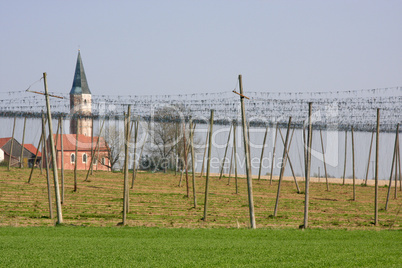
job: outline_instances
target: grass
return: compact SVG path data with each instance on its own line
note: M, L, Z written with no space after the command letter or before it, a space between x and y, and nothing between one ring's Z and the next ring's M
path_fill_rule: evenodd
M249 224L246 179L239 179L239 194L235 194L234 179L229 186L226 179L210 178L208 221L202 221L204 196L205 178L196 178L198 208L194 208L191 188L190 198L186 198L186 187L178 187L179 175L158 173L139 173L134 186L130 193L130 211L127 217L128 227L116 227L121 220L122 210L123 175L119 173L95 172L88 182L84 182L85 172L78 172L78 192L73 192L73 172L66 171L65 182L65 198L63 208L64 225L55 226L55 219L50 219L45 176L36 170L31 184L27 183L30 170L0 168L0 267L26 267L49 266L72 267L80 266L101 267L164 267L168 266L193 267L226 266L285 267L395 267L401 264L402 232L400 217L401 199L391 198L387 212L383 209L388 188L379 187L380 209L379 213L380 225L373 226L373 206L374 188L370 186L356 186L357 200L351 202L353 186L332 184L328 193L325 183L311 183L310 188L310 205L309 222L311 229L299 230L298 226L303 222L304 194L297 194L293 182L283 181L278 217L272 217L277 189L277 180L271 185L266 181L253 181L256 220L258 229L254 230L248 229ZM51 195L54 201L54 188ZM305 186L300 183L301 191Z
M207 220L203 222L205 178L196 177L197 195L197 208L194 208L191 188L190 198L186 198L186 186L178 187L180 175L157 173L138 173L134 188L130 192L130 210L127 217L128 226L191 228L247 228L249 224L248 199L245 179L239 179L239 194L235 194L234 178L228 186L228 179L210 178ZM310 188L309 226L313 228L336 229L362 229L366 230L401 229L401 215L402 198L394 199L392 194L388 210L383 210L388 188L379 187L379 226L373 226L374 206L374 187L356 185L357 201L352 201L352 185L330 184L330 191L326 191L326 183L311 183ZM73 171L65 171L65 198L62 210L65 223L80 226L112 227L121 222L122 212L123 175L118 173L95 171L89 182L84 182L86 172L78 171L78 192L73 192ZM13 168L9 171L4 167L0 167L0 226L54 226L56 220L50 218L45 175L36 170L31 184L27 183L30 170ZM281 191L277 218L271 217L274 209L278 181L274 181L271 186L267 180L254 180L253 185L256 221L258 228L297 228L303 223L304 213L304 194L297 194L294 183L290 181L283 181ZM300 182L300 189L304 192L304 184ZM52 189L52 195L54 203L54 189ZM57 210L53 204L54 215Z
M111 227L72 227L60 226L55 228L49 227L0 227L0 262L2 267L37 267L41 266L76 267L82 266L95 267L206 267L214 266L237 267L245 266L263 267L400 267L401 261L402 231L324 230L317 229L309 230L285 229L229 229L225 228L203 229L171 228Z

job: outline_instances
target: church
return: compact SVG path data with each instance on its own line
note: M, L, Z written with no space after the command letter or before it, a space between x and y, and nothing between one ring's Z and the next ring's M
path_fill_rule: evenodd
M94 155L93 170L99 170L110 171L109 148L104 138L102 137L93 136L93 122L91 117L92 113L92 96L88 84L80 52L78 50L78 54L73 82L70 92L70 134L58 135L54 134L56 149L56 154L58 169L62 164L62 157L64 164L64 169L69 170L74 170L76 160L77 162L77 170L88 170L92 161L91 155ZM61 148L61 139L63 139L63 154Z

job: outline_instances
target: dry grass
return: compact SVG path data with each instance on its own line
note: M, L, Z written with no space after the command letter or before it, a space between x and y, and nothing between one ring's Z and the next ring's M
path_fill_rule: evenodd
M239 194L235 194L234 180L231 178L231 184L227 186L227 178L220 179L213 177L210 181L208 212L207 220L203 221L205 178L196 177L198 208L194 208L192 193L190 188L190 198L186 198L186 186L178 187L180 175L157 173L139 173L133 190L130 190L130 211L127 218L129 226L184 227L195 228L210 227L249 227L249 219L246 179L239 179ZM311 183L310 188L310 206L309 221L310 227L330 229L340 228L355 229L401 229L401 214L398 214L402 204L402 194L398 189L399 199L391 198L388 211L383 211L387 191L386 187L379 187L379 216L380 222L379 226L373 226L374 206L374 187L357 185L356 191L357 201L352 201L352 185L331 184L329 193L324 183ZM62 207L65 224L99 226L116 226L122 219L123 173L95 172L88 182L84 182L85 172L78 172L78 192L73 192L73 172L66 171L65 201ZM27 183L29 170L14 169L10 171L0 166L0 226L39 226L54 225L56 219L50 219L47 197L46 177L35 170L31 185ZM278 181L274 181L272 186L266 180L253 180L253 187L257 227L296 228L303 222L304 194L297 194L294 182L283 181L277 218L272 217L275 201ZM300 188L304 191L304 184L300 182ZM54 193L52 189L52 196L54 201Z

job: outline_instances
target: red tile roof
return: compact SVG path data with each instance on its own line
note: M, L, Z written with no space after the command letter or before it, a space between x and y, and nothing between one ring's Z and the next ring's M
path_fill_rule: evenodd
M63 137L63 150L66 151L75 151L76 141L76 134L64 134ZM86 136L82 134L78 134L78 151L90 151L91 149L91 138L90 136ZM99 150L100 151L106 151L108 147L103 137L100 137ZM61 135L58 135L58 138L56 142L55 133L54 135L55 143L57 144L57 148L56 148L59 152L61 149ZM97 142L99 137L94 136L93 139L93 149L95 149L96 145Z
M9 137L5 138L0 138L0 148L2 148L11 138L12 137Z
M34 145L30 144L24 144L24 148L30 152L34 154L36 154L37 150L37 149ZM42 152L38 151L38 155L36 156L41 157L41 153Z

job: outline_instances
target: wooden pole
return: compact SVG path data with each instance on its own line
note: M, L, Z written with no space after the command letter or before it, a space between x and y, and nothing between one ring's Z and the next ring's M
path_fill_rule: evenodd
M252 184L251 169L250 157L248 133L247 128L247 124L245 110L244 97L240 95L241 109L242 116L243 136L244 142L245 158L246 174L247 178L248 198L249 205L250 223L250 227L255 230L256 226L255 217L254 213L253 190ZM237 77L239 78L239 82L240 94L244 96L242 81L242 76L240 75Z
M197 206L196 189L195 170L195 160L194 141L194 132L192 120L190 118L189 126L190 124L190 142L192 169L192 181L194 208L198 207Z
M306 136L305 121L303 123L303 130L302 128L303 133L302 133L303 139L303 143L304 159L304 177L306 176L307 164L307 140Z
M35 156L33 166L32 164L30 175L28 181L28 183L30 183L32 178L33 173L35 165L36 165L37 158L39 151L39 149L41 145L42 141L42 136L43 138L42 134L41 134L38 144ZM43 158L43 155L42 156Z
M92 125L91 130L91 156L93 155L93 147L94 131L94 119L92 116L91 121L91 127ZM93 175L93 162L91 157L90 169L90 174Z
M76 136L75 153L74 173L74 192L78 191L77 190L77 173L78 155L78 142L79 124L79 120L77 117L76 124L76 130L77 128Z
M56 156L53 134L52 120L50 106L47 84L46 73L43 73L45 92L47 111L48 122L49 132L50 145L52 157L53 174L55 191L56 206L57 212L57 220L58 218L57 224L62 224L63 222L61 203L60 196L57 167Z
M288 127L287 130L286 137L284 142L283 157L282 157L280 173L279 178L277 193L275 206L273 216L276 217L279 203L279 198L280 194L281 184L284 172L288 154L287 151L287 147L289 139L291 122L292 118L293 117L289 117Z
M329 191L329 183L328 178L326 165L325 154L323 141L322 132L320 128L320 135L322 151L323 158L324 172L325 170L326 183L327 191Z
M278 134L278 124L276 124L276 128L274 142L272 157L271 167L270 178L270 185L272 185L273 174L274 162L275 157L276 143L277 138Z
M133 171L132 180L131 189L133 189L136 176L136 172L135 171L137 166L136 163L137 159L136 158L137 140L138 136L139 120L135 121L135 125L134 142L134 147L133 164Z
M98 171L98 166L100 154L99 149L100 146L96 147L95 148L95 154L97 154L96 158L95 156L96 162L95 161L96 171ZM108 122L107 120L108 125L108 129L110 129L110 117L108 117ZM99 142L101 135L102 130L100 130L100 133L98 139L98 145L99 143Z
M401 169L400 164L399 144L399 133L397 133L397 145L395 159L395 187L394 198L397 199L397 193L398 175L398 168L396 167L399 167L399 176L401 175L400 173Z
M33 174L34 168L36 164L37 158L39 151L40 146L41 146L43 134L41 132L41 134L38 144L34 160L34 162L31 168L30 177L29 175L28 183L32 182L31 181L32 176ZM40 168L42 171L42 158L41 160ZM43 154L42 156L43 159ZM43 151L41 152L43 153ZM45 121L46 123L46 120Z
M394 199L397 199L397 192L398 176L398 153L396 153L395 158L395 184ZM398 137L398 148L399 147L399 139ZM397 152L398 150L399 148L398 149L397 147Z
M379 150L379 143L380 123L380 109L377 108L377 119L376 138L376 148L375 167L375 202L374 207L375 205L374 218L374 223L376 227L378 224L378 174Z
M345 185L345 179L346 171L347 155L347 129L345 132L345 150L344 165L343 177L343 181L342 185Z
M355 174L355 158L354 141L354 129L352 125L351 130L352 148L352 161L353 179L353 201L356 201L356 191Z
M297 191L297 193L300 193L300 189L295 174L291 160L288 152L290 151L290 148L293 137L294 132L295 128L293 128L292 134L289 143L288 148L286 150L286 154L287 154L286 158L289 162L289 167L290 165L291 171L293 176ZM279 131L281 138L283 144L285 145L285 141L282 134L281 130L279 128ZM284 169L285 169L287 162L285 162L284 165Z
M175 176L177 175L178 167L178 124L176 121L175 141L175 158L176 156L175 163Z
M13 156L12 156L13 151L14 137L15 131L16 121L16 117L15 115L14 120L12 135L11 143L10 152L8 166L8 172L10 169L12 160Z
M180 178L179 182L178 187L181 187L183 176L184 170L182 167L181 172Z
M134 122L132 122L131 121L131 118L128 118L128 112L127 115L124 111L124 132L126 132L126 126L128 129L128 133L127 138L131 140L131 136ZM125 201L126 203L126 214L128 214L130 210L129 201L129 188L128 173L128 169L127 171L127 180L126 197ZM129 168L129 164L128 164L130 160L128 155L127 165L127 169ZM131 127L130 125L130 121L131 123ZM130 107L129 105L128 108ZM134 174L134 169L133 172ZM123 173L125 172L124 170Z
M226 147L223 159L222 158L221 167L220 175L219 179L221 179L223 174L223 171L225 163L228 147L230 142L230 138L232 127L232 126L231 124L229 131Z
M399 172L399 179L400 191L402 191L402 180L401 165L400 147L398 146L398 158L399 162L398 160L399 164L398 162ZM399 145L399 136L398 138L398 143Z
M100 140L103 128L105 121L106 120L103 120L100 130L99 136L96 143L95 148L96 149L92 152L91 159L91 166L95 165L94 164L94 158L96 157L94 157L96 153L96 150L99 149L100 145L98 144L100 144ZM88 170L85 181L87 181L89 176L90 170L89 168ZM98 156L99 158L99 154L98 152Z
M44 154L43 156L44 152L44 148L46 141L46 137L42 135L42 155L41 159L40 168L40 172L41 176L43 173L43 169L44 161L48 161L46 159L46 157Z
M122 225L126 225L126 221L128 209L128 201L127 199L129 198L128 193L128 179L129 147L130 135L131 105L128 105L127 117L125 119L125 144L124 148L125 148L124 169L124 175L123 196L123 214Z
M64 165L64 147L63 136L64 138L63 131L63 119L64 118L60 117L60 131L61 137L60 141L61 151L61 204L65 203L64 202Z
M22 144L21 148L20 161L20 168L23 168L23 157L24 147L25 137L26 121L26 117L24 117L24 124L23 129Z
M49 207L49 216L51 220L53 217L52 201L51 192L50 178L49 165L47 160L48 156L47 151L47 146L44 141L44 147L43 153L44 151L43 157L45 157L46 172L47 184L48 197ZM42 136L45 137L46 137L45 122L45 117L42 111Z
M269 124L266 128L266 129L263 141L260 160L259 172L258 176L258 180L260 180L262 167L263 158L264 152L266 142L267 132L268 134Z
M56 159L56 163L58 163L57 158L58 160L58 154L57 149L59 134L60 124L60 120L58 120L57 129L55 139L55 143ZM58 166L56 166L56 170L58 170Z
M205 146L204 151L202 164L200 176L201 178L203 175L204 170L205 158L207 150L207 144L209 136L209 132L208 130L206 137ZM207 127L210 128L210 127L211 126Z
M392 185L392 179L394 167L394 164L396 169L397 167L395 164L396 160L397 162L397 156L396 158L397 152L397 148L399 147L398 143L399 127L399 123L397 124L396 133L394 147L393 157L392 159L391 172L388 187L386 202L385 206L385 210L387 210L389 201L390 193Z
M249 160L249 168L251 176L252 176L252 172L251 159L251 146L250 131L250 122L247 122L247 128L248 144Z
M366 173L365 184L367 186L368 177L370 164L371 155L373 140L374 136L374 132L372 132L370 145L369 152L368 161Z
M205 191L204 210L204 215L202 219L203 219L205 222L207 218L208 200L208 188L209 184L210 166L211 159L212 141L213 121L214 114L214 110L211 110L210 118L209 137L207 165L206 172L206 178Z
M186 197L189 198L189 187L188 170L188 164L187 153L186 136L185 122L184 120L182 125L183 127L183 135L184 157L185 166L186 180ZM190 130L191 132L191 127Z
M233 121L233 146L234 154L235 178L235 193L238 194L238 183L237 166L237 154L236 150L237 146L236 141L236 130L237 122L235 121Z
M228 184L226 185L230 185L230 181L232 173L231 174L232 170L233 158L234 151L234 147L233 146L230 160L229 172L228 179Z
M305 198L304 217L304 221L303 228L308 228L308 219L309 199L309 189L310 173L311 157L312 137L312 124L311 120L312 112L312 104L313 103L309 102L309 110L308 123L308 127L307 146L308 144L307 151L307 160L306 171Z

